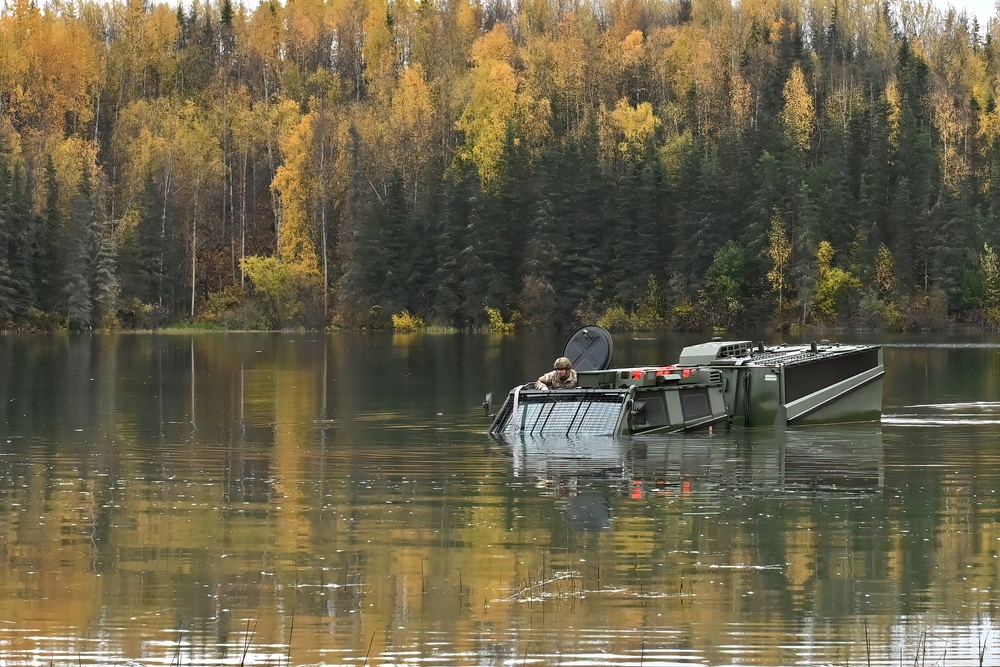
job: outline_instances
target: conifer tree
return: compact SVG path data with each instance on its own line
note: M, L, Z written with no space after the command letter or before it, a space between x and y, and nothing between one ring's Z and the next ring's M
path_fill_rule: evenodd
M459 326L463 324L461 311L462 293L461 271L459 267L460 255L465 244L464 223L468 216L468 208L474 199L478 184L470 177L458 183L448 182L444 189L444 204L438 217L436 236L439 253L438 267L430 279L435 298L430 313L434 320L444 324Z
M12 272L9 252L10 238L13 232L13 198L14 192L12 171L4 164L0 163L0 325L7 326L12 324L17 314L19 297L17 285Z
M22 168L16 167L12 173L10 217L10 225L7 236L7 259L15 296L15 318L19 320L24 318L30 308L36 306L35 286L32 280L33 272L34 248L38 231L38 219L30 208L30 199Z
M552 200L543 194L538 199L532 207L532 214L525 258L525 269L518 302L522 313L530 320L539 324L558 316L559 302L554 284L557 264L560 260L559 247Z
M52 311L56 309L61 300L58 285L59 269L61 256L60 247L60 240L63 233L62 214L58 204L59 200L59 185L51 154L46 159L44 184L45 190L45 204L35 243L35 256L33 276L37 291L39 307L45 311Z
M92 278L92 289L93 319L94 325L113 320L115 313L119 291L116 256L113 239L109 229L96 220L91 231L92 238L91 243L96 246L96 253L93 261Z
M72 201L70 239L63 277L64 290L66 299L67 325L71 330L89 330L94 326L94 296L92 290L92 259L95 255L96 246L93 234L97 226L97 216L90 170L85 165L77 192Z

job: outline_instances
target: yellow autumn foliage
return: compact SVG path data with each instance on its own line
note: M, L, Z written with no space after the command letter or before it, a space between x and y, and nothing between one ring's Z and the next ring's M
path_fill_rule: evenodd
M620 99L613 111L602 110L599 119L602 155L607 159L618 156L628 159L640 159L661 123L660 119L655 115L651 104L647 102L640 103L633 108L626 99Z
M785 136L791 145L800 150L804 151L809 149L815 129L815 108L812 96L808 90L801 67L796 63L793 67L788 79L785 84L783 94L785 105L781 115Z

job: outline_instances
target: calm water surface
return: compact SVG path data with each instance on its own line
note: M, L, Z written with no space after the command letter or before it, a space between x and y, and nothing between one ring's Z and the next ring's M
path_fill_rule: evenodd
M885 416L880 424L604 440L489 440L480 401L546 371L566 336L200 334L1 338L0 354L0 665L760 665L994 665L1000 663L1000 344L990 339L866 339L886 343ZM617 336L614 365L669 363L692 338Z

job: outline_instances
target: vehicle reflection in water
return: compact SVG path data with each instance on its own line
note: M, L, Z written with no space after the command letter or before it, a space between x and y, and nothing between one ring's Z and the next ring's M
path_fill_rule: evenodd
M559 437L519 434L515 437L506 436L498 438L506 453L512 455L514 476L532 479L542 488L549 489L571 526L584 531L597 531L611 529L611 509L608 496L613 495L628 477L630 449L629 438L609 436L585 436Z
M882 430L876 423L784 429L746 429L709 433L683 434L653 434L619 438L596 436L556 438L521 434L499 440L512 459L514 476L532 478L540 488L552 489L572 524L587 531L611 528L610 497L645 498L697 493L705 500L722 493L799 494L878 494L884 487L884 460Z

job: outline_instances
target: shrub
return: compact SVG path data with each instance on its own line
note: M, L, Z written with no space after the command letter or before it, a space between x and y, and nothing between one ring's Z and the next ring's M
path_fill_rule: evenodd
M121 323L118 318L116 311L112 311L101 316L96 328L98 330L104 332L116 331L121 329Z
M45 311L35 308L29 308L26 321L26 327L29 331L48 332L60 331L66 327L65 315L49 311Z
M647 281L647 292L638 304L636 309L630 318L634 330L653 330L664 322L661 290L655 278L651 274Z
M391 315L393 329L398 332L412 332L425 327L425 323L423 319L417 316L410 314L408 310L404 310L400 313Z
M609 331L625 331L633 329L633 324L631 318L622 305L617 304L607 308L604 314L598 319L597 324Z
M514 330L515 326L514 320L516 317L512 316L511 321L504 321L503 317L499 309L486 306L485 311L489 321L489 331L499 333L508 333Z
M257 307L264 316L267 328L274 329L293 324L312 324L322 298L322 279L314 268L301 263L287 262L272 256L250 256L241 260L241 266L253 286L251 297L257 303Z
M547 280L534 276L526 276L523 283L522 289L518 297L518 306L525 319L529 324L535 322L543 324L552 317L552 314L558 310L559 304L554 288Z
M699 329L704 325L703 316L690 300L685 300L673 306L670 312L670 325L674 330L681 331L687 331Z
M936 291L926 292L922 291L917 294L903 306L903 327L907 330L913 331L918 330L937 330L946 328L950 323L947 311L946 299L943 293Z
M860 299L859 308L859 318L863 327L877 330L900 331L903 326L903 315L895 301L881 298L874 290L866 290Z
M137 298L132 298L118 303L115 314L121 328L128 330L149 330L161 327L168 321L169 313L167 308L144 302Z

